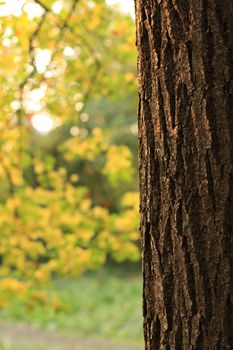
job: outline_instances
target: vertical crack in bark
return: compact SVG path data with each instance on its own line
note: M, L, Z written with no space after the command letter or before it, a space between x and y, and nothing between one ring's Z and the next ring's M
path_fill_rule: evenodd
M214 180L214 176L212 171L211 166L210 156L208 150L207 150L205 158L206 166L207 177L208 187L208 194L211 202L212 202L213 210L215 213L216 209L216 205L215 192Z

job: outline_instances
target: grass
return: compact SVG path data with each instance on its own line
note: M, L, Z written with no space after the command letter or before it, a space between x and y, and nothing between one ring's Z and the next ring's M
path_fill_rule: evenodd
M96 272L88 273L77 279L63 279L52 282L47 288L51 291L56 291L60 300L64 306L61 310L57 311L48 306L37 306L29 310L26 304L18 303L14 303L7 309L0 311L0 319L12 322L24 322L42 328L53 330L61 330L64 332L81 336L94 336L105 338L132 341L142 341L142 335L141 289L141 278L139 270L132 269L127 266L120 267L113 267L103 268ZM7 349L2 346L2 348L0 343L0 350Z
M26 350L25 346L23 344L22 346L15 343L15 341L13 342L9 339L2 339L4 340L0 340L0 350ZM43 347L34 345L33 348L33 350L49 350ZM32 350L32 348L30 349Z

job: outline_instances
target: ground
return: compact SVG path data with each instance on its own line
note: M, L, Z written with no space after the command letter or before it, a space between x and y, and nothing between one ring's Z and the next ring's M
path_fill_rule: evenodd
M42 330L28 325L14 325L7 323L0 322L0 350L106 350L142 350L142 344L117 341L112 341L90 337L80 338L55 332Z

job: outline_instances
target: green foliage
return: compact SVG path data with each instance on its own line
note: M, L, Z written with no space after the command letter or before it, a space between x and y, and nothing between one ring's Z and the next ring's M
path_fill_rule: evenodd
M0 258L0 308L8 307L16 296L21 300L40 303L44 295L36 293L47 280L63 276L76 276L88 269L95 269L110 259L120 262L127 260L134 261L139 260L138 225L138 201L136 171L136 137L135 133L136 77L134 39L134 24L130 17L108 7L104 1L64 1L59 11L54 8L56 2L45 0L39 3L23 1L17 15L1 16L1 35L0 53L3 59L0 71L0 81L2 86L0 108L0 229L1 235ZM43 299L53 306L53 297L48 296ZM4 4L0 4L0 14L3 9Z

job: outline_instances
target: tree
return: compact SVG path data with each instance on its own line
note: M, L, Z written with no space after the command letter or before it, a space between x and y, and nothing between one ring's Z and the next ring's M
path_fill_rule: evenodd
M134 47L134 23L133 19L110 6L103 0L69 0L65 1L43 0L25 1L0 1L0 51L3 61L0 70L0 81L2 86L0 104L0 249L0 309L10 307L14 302L36 304L42 301L36 297L39 289L46 289L49 280L63 276L72 277L79 275L88 269L95 269L111 259L118 262L139 260L138 229L137 180L134 169L136 151L135 108L137 83L135 62L136 54ZM46 291L43 301L53 308L53 304Z
M136 13L139 83L139 134L141 231L144 281L144 329L146 349L186 349L212 350L217 349L232 349L233 339L233 306L232 265L233 217L233 28L233 4L231 0L189 0L156 0L152 1L136 0Z

